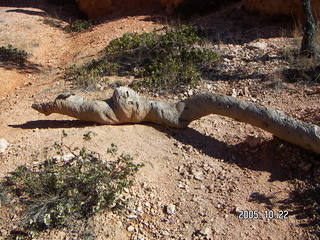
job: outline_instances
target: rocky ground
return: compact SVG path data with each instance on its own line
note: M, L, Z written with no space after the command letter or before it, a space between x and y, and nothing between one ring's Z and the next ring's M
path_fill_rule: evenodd
M4 176L21 164L33 164L36 154L61 139L62 129L67 132L66 144L74 146L84 146L104 156L111 143L117 144L120 151L131 154L137 162L142 162L146 165L141 169L134 186L125 193L132 200L123 213L117 214L106 211L98 214L86 222L68 228L48 231L42 234L38 239L95 239L129 239L285 239L289 240L318 239L308 218L301 215L305 207L294 195L298 186L303 186L305 179L312 176L315 163L308 160L308 153L294 146L281 142L262 130L221 116L208 116L192 123L186 130L169 129L153 125L98 126L79 122L65 116L57 115L43 116L31 109L31 103L53 98L70 87L62 78L63 68L70 64L83 62L99 52L111 40L127 32L140 32L163 28L165 24L164 17L141 15L109 19L87 31L76 34L67 34L60 28L45 24L44 19L57 18L62 26L66 24L67 12L61 17L62 8L49 6L41 1L30 1L26 4L10 4L0 6L0 45L11 44L32 54L26 69L0 63L0 138L6 139L10 145L0 155L0 177ZM194 23L210 29L214 33L207 43L223 57L217 72L212 75L211 80L205 80L198 86L176 95L150 96L171 101L176 101L203 91L232 95L281 110L293 116L319 124L319 84L289 83L273 76L274 71L290 67L290 62L286 56L289 50L298 46L299 38L293 38L288 26L268 22L256 16L249 16L236 6L222 12L194 19ZM0 239L4 239L19 219L5 207L0 207ZM72 90L78 94L98 98L109 98L113 92L106 84L91 92ZM89 141L83 141L83 135L89 131L95 132L95 136ZM252 220L247 214L257 211L261 218ZM119 78L110 78L111 83ZM279 218L271 218L271 213Z

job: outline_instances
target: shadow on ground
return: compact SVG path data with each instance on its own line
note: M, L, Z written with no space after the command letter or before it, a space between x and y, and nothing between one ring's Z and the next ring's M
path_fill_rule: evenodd
M210 15L206 17L196 19L193 23L203 29L208 41L213 43L236 44L242 44L251 42L260 39L265 39L279 37L292 37L293 35L294 22L292 18L288 17L278 17L262 16L247 11L240 7L233 7Z
M265 171L271 173L269 181L284 181L296 179L303 180L306 178L306 174L310 171L312 165L319 157L318 155L307 151L293 145L285 142L277 138L263 142L252 148L249 147L247 143L243 142L236 145L230 145L213 137L201 133L195 129L190 128L182 129L174 129L152 124L145 124L162 132L166 135L175 139L183 144L191 146L196 149L201 153L214 158L222 159L226 162L235 164L242 168L246 168L256 171ZM67 128L81 128L89 126L98 126L98 124L94 123L77 120L38 120L26 122L22 124L8 125L13 128L30 129Z
M214 43L220 42L228 44L240 44L250 42L260 38L270 38L277 37L292 36L292 19L288 18L274 18L259 16L248 12L236 5L233 7L228 6L225 10L216 12L212 11L208 16L200 17L188 20L182 20L176 15L168 15L164 14L163 9L159 9L131 10L122 12L118 11L110 15L106 16L106 20L113 20L127 16L142 15L149 15L143 20L163 23L161 24L177 25L177 23L189 23L200 27L205 30L207 41ZM85 18L76 5L70 1L70 3L56 4L48 3L48 0L0 0L0 6L5 7L16 8L7 10L7 12L11 12L55 18L67 22L71 22L76 19ZM34 8L39 10L24 9L22 8Z
M263 205L265 208L270 210L275 208L281 210L272 210L270 217L278 218L280 220L286 220L290 218L296 218L299 222L299 226L305 228L310 234L317 238L309 238L312 239L318 239L320 236L320 181L319 174L320 172L319 163L318 166L314 166L312 170L304 176L306 178L301 181L297 181L293 183L294 189L289 193L289 197L279 200L278 196L275 194L270 195L266 195L261 193L255 192L250 195L249 202L254 202Z
M3 68L7 70L16 70L20 73L38 73L41 71L40 68L43 65L36 64L32 62L28 61L23 62L19 63L20 62L6 61L0 61L0 68Z
M196 149L201 153L214 158L222 159L226 162L235 164L242 168L246 168L256 171L263 171L271 173L269 181L284 181L296 179L305 179L305 174L309 171L308 167L310 158L314 158L318 155L309 152L291 144L285 142L277 138L263 142L251 149L246 142L235 145L229 145L212 137L201 133L195 129L190 128L182 129L173 129L162 127L163 126L151 125L156 129L177 140L183 144L189 145ZM304 169L300 169L302 165Z
M8 126L13 128L28 129L43 129L54 128L52 129L59 128L81 128L89 126L93 126L97 124L94 123L77 120L37 120L35 121L29 121L23 124L10 125Z
M62 4L58 4L48 3L55 1L44 0L11 0L4 1L6 0L0 0L0 7L8 7L13 8L6 11L7 12L15 12L23 14L33 15L46 17L50 17L54 18L68 22L75 19L80 18L84 18L84 16L79 10L75 4L71 1L66 1ZM24 8L31 8L40 9L39 10L22 9Z

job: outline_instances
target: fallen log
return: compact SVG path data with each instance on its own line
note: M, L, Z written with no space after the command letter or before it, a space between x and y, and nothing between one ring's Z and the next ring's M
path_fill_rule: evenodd
M106 100L92 100L71 94L64 94L60 95L52 102L44 102L31 105L37 111L46 115L57 113L70 116L81 120L112 125L116 124L149 122L171 127L176 128L185 128L193 121L209 114L217 114L229 117L242 122L248 123L271 133L281 139L320 154L320 127L316 125L300 121L289 116L277 110L269 108L247 101L242 100L229 96L217 94L205 93L196 95L185 100L173 103L148 99L140 96L130 88L120 87L115 90L112 97Z

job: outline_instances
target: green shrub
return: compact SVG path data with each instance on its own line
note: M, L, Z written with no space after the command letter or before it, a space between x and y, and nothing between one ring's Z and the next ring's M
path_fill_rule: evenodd
M13 62L21 64L25 63L26 59L27 61L28 54L26 51L15 48L11 45L6 45L8 46L1 46L0 49L0 62Z
M134 164L131 155L118 155L116 146L112 144L110 151L116 159L108 161L101 159L99 155L84 148L71 151L73 155L71 160L62 160L58 158L48 158L36 167L32 168L24 166L20 166L1 182L0 189L8 194L22 204L24 211L22 221L25 233L31 237L36 233L46 229L60 226L64 226L72 219L85 219L97 212L103 209L110 208L115 208L120 206L125 203L120 196L124 189L132 185L134 175L143 164ZM63 155L63 149L64 145L56 142L55 146L59 153Z
M49 26L58 28L62 28L61 23L61 21L51 18L47 17L48 18L44 18L42 22L45 24Z
M135 88L144 87L154 90L166 90L175 91L184 86L196 84L205 73L213 68L219 56L212 51L202 47L202 41L200 32L196 28L189 26L181 26L180 28L168 30L163 34L151 33L144 33L140 34L134 33L125 33L122 37L112 40L105 49L104 54L100 59L75 69L69 69L67 76L77 82L87 79L92 74L96 77L104 76L114 72L118 75L126 76L132 75L143 80L133 82L131 86Z
M92 27L94 23L92 21L84 20L76 20L72 22L65 27L64 28L65 31L70 33L73 32L81 32L86 30Z
M117 71L117 65L113 63L109 62L106 62L102 60L91 60L93 61L89 62L82 66L78 67L74 65L68 68L65 73L65 78L66 80L74 82L77 86L80 86L84 88L90 88L96 84L106 80L102 77L113 74Z

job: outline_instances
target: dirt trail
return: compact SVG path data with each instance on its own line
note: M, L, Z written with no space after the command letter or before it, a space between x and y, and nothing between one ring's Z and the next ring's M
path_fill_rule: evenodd
M31 104L35 101L50 99L68 88L60 78L62 68L71 63L84 61L101 50L111 40L129 31L149 31L162 26L151 21L145 21L149 16L124 17L103 23L86 32L78 34L67 34L60 29L42 23L46 15L40 8L23 8L9 7L0 7L0 45L11 44L32 54L30 61L33 65L28 69L17 69L0 66L0 137L8 140L10 145L6 154L0 157L0 178L17 166L35 161L32 156L44 147L60 140L62 129L69 133L65 143L74 146L85 146L104 155L110 143L115 143L121 151L131 154L137 162L145 162L145 167L140 171L136 186L132 190L135 199L130 209L125 212L124 216L116 216L109 213L101 213L91 220L90 225L98 239L264 239L307 239L308 235L303 228L297 226L302 222L293 215L285 219L268 219L264 217L265 211L272 210L277 216L284 205L280 202L288 199L293 186L288 179L281 180L281 166L273 154L271 136L255 128L218 116L208 116L194 123L187 130L175 130L145 125L95 126L85 124L60 115L42 116L30 108ZM262 144L252 149L244 144L247 155L241 155L238 151L248 135L262 138ZM74 239L69 231L55 230L42 235L40 239ZM242 210L257 210L264 219L239 219L238 213ZM4 224L0 228L0 239L9 232L10 221L0 214ZM110 89L95 93L88 93L85 95L110 97L112 93ZM97 133L91 141L83 141L83 135L89 131ZM167 214L164 208L173 203L177 209L171 214ZM128 231L128 226L133 226L134 231ZM302 98L296 105L304 103ZM281 102L291 102L291 98ZM276 96L272 101L276 102ZM137 217L127 217L133 215Z

